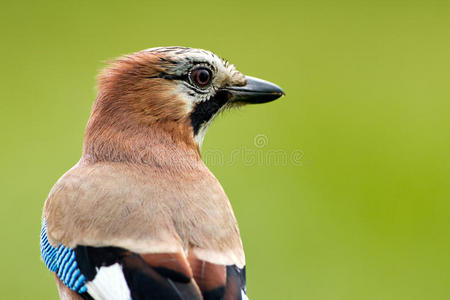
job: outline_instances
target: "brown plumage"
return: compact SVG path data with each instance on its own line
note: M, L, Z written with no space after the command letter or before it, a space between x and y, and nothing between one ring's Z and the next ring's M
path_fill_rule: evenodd
M99 93L86 129L81 160L59 180L52 189L45 204L43 218L46 224L46 234L52 247L62 246L74 250L76 261L82 274L86 275L87 292L76 293L67 288L71 284L57 279L61 298L74 299L81 296L86 299L106 297L90 288L101 268L117 264L122 268L131 296L135 299L146 299L156 295L168 299L241 299L245 294L245 275L239 275L246 264L237 222L228 199L220 184L201 160L200 147L206 128L217 113L226 107L250 101L249 94L266 93L266 97L278 98L282 92L273 86L263 86L271 91L245 89L253 79L242 75L236 69L213 54L204 50L176 47L148 49L113 61L99 76ZM195 82L207 77L207 71L211 76L208 88Z

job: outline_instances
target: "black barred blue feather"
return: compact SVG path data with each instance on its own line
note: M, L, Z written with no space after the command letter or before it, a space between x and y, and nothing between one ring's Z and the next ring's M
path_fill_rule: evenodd
M44 219L41 230L40 243L41 255L43 260L49 270L56 273L57 276L68 288L81 294L87 291L85 276L81 273L76 260L74 249L68 248L62 245L55 247L50 244L47 237L47 223Z

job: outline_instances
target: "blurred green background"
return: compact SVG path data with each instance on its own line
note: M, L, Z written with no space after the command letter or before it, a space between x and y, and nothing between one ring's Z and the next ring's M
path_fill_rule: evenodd
M49 190L56 180L80 158L84 128L95 96L95 76L107 60L131 52L155 46L181 45L208 49L230 60L244 73L272 81L282 86L288 95L274 103L244 107L218 118L206 137L203 153L221 151L225 160L208 162L230 197L239 221L247 256L248 294L253 299L450 299L450 1L258 1L252 2L124 1L2 1L0 5L1 72L0 137L0 181L2 193L1 226L1 265L0 282L3 299L57 299L57 294L53 278L39 259L39 237L41 208ZM283 163L268 159L251 162L243 155L237 155L233 161L226 160L237 148L260 153L301 153L300 161ZM262 148L255 147L254 138L261 135L266 139Z

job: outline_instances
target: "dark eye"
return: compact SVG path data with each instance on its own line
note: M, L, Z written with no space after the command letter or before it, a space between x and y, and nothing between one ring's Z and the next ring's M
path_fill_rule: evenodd
M191 81L195 84L200 87L204 87L208 85L211 82L212 78L212 74L211 70L205 67L201 67L191 71L190 76Z

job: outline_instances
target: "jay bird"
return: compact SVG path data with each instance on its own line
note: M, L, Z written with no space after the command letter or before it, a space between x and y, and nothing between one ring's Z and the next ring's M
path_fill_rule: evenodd
M50 191L43 210L40 246L42 259L49 270L54 272L61 299L226 299L246 299L245 258L237 222L228 198L220 184L201 159L200 148L207 129L214 118L224 109L248 103L265 103L281 97L284 93L278 86L266 81L243 75L232 65L209 51L180 47L158 47L124 56L110 63L98 77L98 96L94 104L85 132L82 156L78 163L60 178Z

